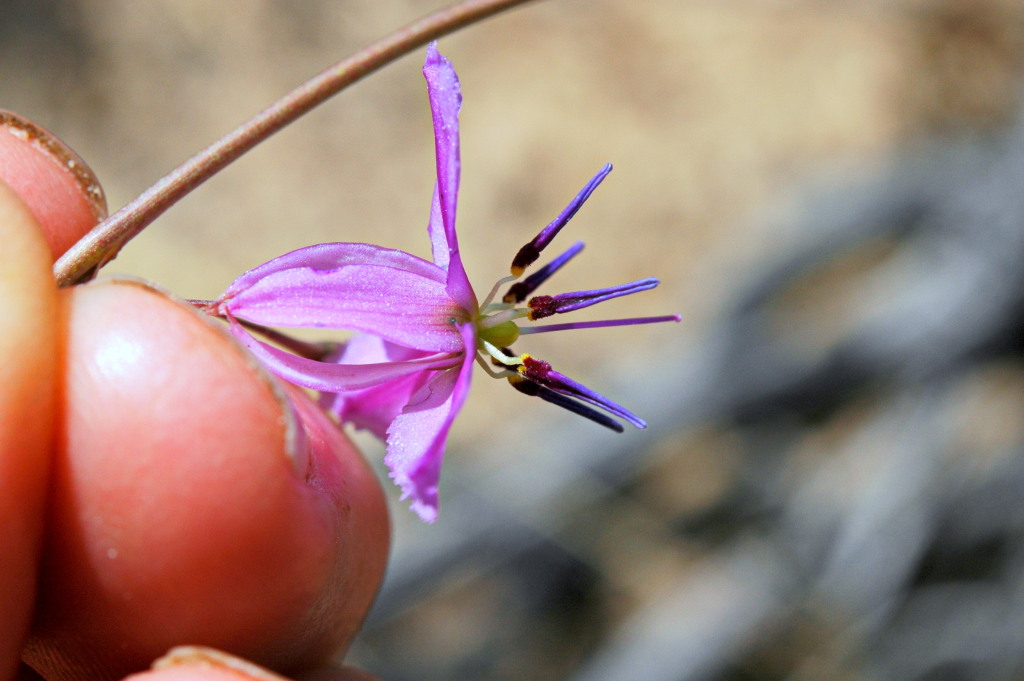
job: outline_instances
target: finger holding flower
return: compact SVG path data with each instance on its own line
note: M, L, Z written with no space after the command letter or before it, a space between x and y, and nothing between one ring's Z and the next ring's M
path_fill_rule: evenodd
M4 298L2 342L6 357L0 389L0 532L5 541L0 567L0 679L12 674L20 656L46 679L117 678L145 668L172 647L187 642L219 646L284 671L316 666L346 646L360 625L381 581L389 543L387 512L379 483L354 447L307 397L272 378L217 325L167 294L137 280L107 279L59 290L52 280L52 259L96 222L95 177L68 171L67 160L86 167L50 133L20 117L4 113L0 129L0 235L0 290Z

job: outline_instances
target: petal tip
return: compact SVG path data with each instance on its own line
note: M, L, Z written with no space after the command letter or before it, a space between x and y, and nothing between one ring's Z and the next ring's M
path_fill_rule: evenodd
M437 40L428 43L426 53L425 66L438 62L442 58L437 48Z
M437 520L439 502L437 485L423 485L404 473L393 470L389 475L402 491L401 500L410 499L410 509L417 514L420 519L427 523L433 523Z
M437 520L438 514L438 509L436 505L431 505L415 500L411 504L410 508L415 512L422 521L429 524L433 524Z

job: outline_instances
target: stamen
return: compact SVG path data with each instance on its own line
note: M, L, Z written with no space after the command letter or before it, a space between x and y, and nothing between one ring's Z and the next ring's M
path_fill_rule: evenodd
M517 369L518 373L525 378L546 387L564 396L577 399L600 408L620 418L641 429L646 428L647 423L623 407L552 369L550 363L524 354L521 358L521 365Z
M655 278L648 278L617 286L601 289L560 294L556 296L536 296L527 302L530 309L529 320L536 320L556 314L568 312L580 309L615 298L655 288L660 282Z
M558 393L544 386L518 376L513 376L508 379L510 384L518 391L529 396L537 396L547 402L566 409L571 412L597 423L618 433L622 433L625 429L621 424L609 417L587 406Z
M478 342L482 345L486 353L505 366L517 367L523 363L523 358L506 355L503 351L493 344L486 340L478 337Z
M494 285L480 306L480 308L483 312L490 305L497 294L499 288L505 284L517 280L520 275L511 275L499 279Z
M503 301L510 304L522 302L565 264L582 251L585 245L583 242L576 242L572 247L531 275L522 281L511 286L503 297Z
M515 306L505 303L491 303L484 307L481 307L477 318L483 318L492 315L496 312L513 308Z
M522 247L514 258L510 269L511 273L518 278L528 266L535 262L540 254L576 213L594 190L612 170L612 164L606 164L584 187L562 212L550 223L531 241Z
M521 319L530 315L530 311L525 309L509 309L479 318L477 326L479 330L485 330L516 319Z
M513 371L508 369L504 369L497 371L493 368L488 363L478 351L475 355L476 363L483 368L487 374L494 378L506 378L519 375Z
M577 329L598 328L672 322L681 322L681 315L662 316L618 319L570 323L553 324L530 327L521 327L519 331L520 335L524 335Z

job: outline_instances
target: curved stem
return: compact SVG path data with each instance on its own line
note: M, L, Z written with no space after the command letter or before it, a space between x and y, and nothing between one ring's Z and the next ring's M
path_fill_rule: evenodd
M317 361L323 361L338 348L339 344L332 342L310 342L295 338L269 327L242 320L237 320L241 325L290 351L298 356Z
M114 258L122 247L176 202L254 146L338 92L400 57L436 38L532 0L467 0L427 16L370 45L312 78L236 129L201 151L96 227L64 254L53 267L58 285L65 286L87 281L105 264Z

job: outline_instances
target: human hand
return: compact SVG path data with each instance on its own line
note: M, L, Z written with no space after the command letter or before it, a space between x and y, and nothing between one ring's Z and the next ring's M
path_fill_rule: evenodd
M63 166L69 158L56 142L49 146L10 133L22 123L0 117L0 216L0 348L5 358L0 374L0 576L0 673L11 679L21 656L48 681L89 678L112 679L143 669L174 645L195 644L220 648L290 674L315 669L353 637L381 581L389 539L387 514L379 484L355 448L303 394L280 384L251 359L222 330L189 307L138 281L108 280L57 291L52 280L51 262L95 223L99 206ZM172 664L150 673L208 681L219 674L246 675L203 652L170 657Z

